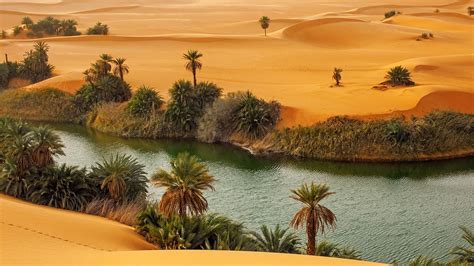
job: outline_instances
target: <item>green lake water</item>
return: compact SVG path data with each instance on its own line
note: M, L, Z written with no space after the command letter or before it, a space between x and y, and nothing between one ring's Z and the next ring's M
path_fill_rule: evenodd
M242 222L250 229L256 229L263 224L274 226L278 224L287 226L300 204L289 198L291 190L306 182L326 182L336 194L322 202L337 215L337 229L319 237L350 246L361 251L364 259L383 262L397 261L403 263L421 254L432 257L446 260L448 251L455 245L464 245L458 225L463 225L474 228L474 157L447 161L416 163L352 163L326 162L285 158L260 158L226 145L210 145L187 141L122 139L100 134L82 127L67 125L52 125L64 142L66 155L58 158L59 162L88 167L105 157L118 153L125 153L136 157L145 166L149 175L159 168L170 169L169 161L179 153L186 151L199 157L208 164L211 173L217 178L216 191L205 193L211 212L220 213ZM151 187L150 198L158 200L164 191ZM299 234L304 237L302 229Z

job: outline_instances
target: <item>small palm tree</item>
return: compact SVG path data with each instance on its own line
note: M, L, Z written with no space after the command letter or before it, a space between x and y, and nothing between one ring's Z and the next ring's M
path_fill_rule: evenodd
M300 240L297 235L291 232L288 232L288 228L282 230L278 224L273 231L264 225L260 227L261 233L255 232L250 233L255 237L257 248L261 251L269 252L288 253L299 253Z
M269 28L270 22L270 18L266 16L262 16L259 20L260 25L262 29L264 29L265 36L267 36L267 28Z
M115 200L133 200L139 197L144 197L146 194L146 185L147 179L145 175L144 166L138 163L137 160L130 156L117 154L109 159L104 159L102 163L97 163L96 166L92 167L92 174L101 180L101 189L106 191L111 198Z
M193 76L193 82L195 88L197 84L196 76L196 72L202 68L202 64L199 59L204 55L202 54L196 50L188 50L188 52L184 54L183 53L183 58L188 61L187 62L185 66L187 70L192 72Z
M397 66L390 69L385 77L387 79L385 82L390 84L393 86L410 86L415 84L412 80L410 71L406 68L401 66Z
M462 237L470 246L470 248L468 247L457 246L451 250L450 254L458 256L457 257L457 259L453 262L464 262L473 263L474 261L474 233L466 227L462 226L460 226L461 230L463 231L463 235Z
M53 156L58 155L64 155L63 150L64 146L59 136L47 127L42 126L37 128L33 129L32 133L33 143L34 141L33 147L32 158L36 166L41 169L45 167L54 163Z
M123 82L124 78L124 74L130 73L129 72L129 66L125 64L126 59L124 58L117 58L111 61L115 64L115 66L113 70L114 75L119 76Z
M307 255L316 255L316 239L318 232L324 233L326 228L330 227L334 228L337 220L335 214L328 208L320 204L321 201L326 198L335 193L329 191L329 187L325 184L319 184L311 183L310 185L304 184L298 189L290 191L293 193L292 198L304 204L304 207L299 210L294 216L290 224L297 229L302 226L306 226L306 231L308 240L307 247Z
M157 186L167 188L160 201L159 206L159 211L168 217L175 215L183 217L188 215L198 215L204 213L208 207L208 203L203 194L203 190L214 190L213 184L215 180L213 176L209 174L208 169L205 164L201 163L198 158L187 153L180 153L175 160L171 160L171 173L162 169L153 175L152 182Z
M341 82L342 77L341 73L344 71L340 68L335 67L334 69L332 78L336 81L336 86L339 86L340 84L340 80Z

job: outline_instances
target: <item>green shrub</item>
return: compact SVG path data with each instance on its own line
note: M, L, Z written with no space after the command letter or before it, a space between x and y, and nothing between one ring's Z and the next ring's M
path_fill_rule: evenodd
M101 22L97 22L95 25L87 30L87 34L90 35L108 35L109 29L107 24L102 24Z
M127 110L134 116L139 117L149 117L151 113L155 113L156 111L160 109L164 102L157 92L153 88L142 86L135 92L128 104Z
M214 214L186 217L177 217L167 218L156 212L154 206L149 206L138 216L137 231L144 236L146 240L154 244L161 249L195 249L248 250L255 250L254 241L246 231L242 224L233 221L223 216Z
M267 134L275 126L279 119L280 111L280 105L276 102L267 103L261 99L257 99L249 90L241 99L238 107L234 115L234 122L236 131L241 133L251 138L260 138Z
M387 72L387 73L385 77L387 80L383 83L387 83L393 86L410 86L415 85L411 78L411 74L409 70L406 68L401 66L397 66L392 68Z
M39 178L36 178L31 187L29 192L28 199L34 203L48 206L76 211L82 211L85 207L93 198L97 196L97 183L87 175L85 168L80 169L63 164L63 165L48 168Z
M51 77L54 67L48 63L49 59L48 52L50 47L44 42L35 42L34 49L26 53L24 58L20 66L20 72L23 77L28 79L35 83Z
M191 82L183 80L178 80L180 81L175 82L169 92L170 98L165 115L167 121L171 123L175 128L184 132L188 132L194 130L197 125L197 120L200 116L200 108L199 103L197 99L195 91Z
M213 104L215 100L219 98L222 94L222 88L219 87L215 84L211 82L201 82L199 83L198 83L195 89L196 90L197 100L199 104L199 109L202 110L207 106Z

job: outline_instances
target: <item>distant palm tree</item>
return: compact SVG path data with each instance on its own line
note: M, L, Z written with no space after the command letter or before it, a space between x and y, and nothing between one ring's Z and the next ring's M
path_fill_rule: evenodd
M111 65L110 63L112 62L113 58L111 55L107 54L101 54L98 63L100 67L101 76L106 76L111 70Z
M202 68L202 64L199 59L199 58L203 56L204 55L200 53L196 50L188 50L188 52L184 54L183 53L183 58L188 61L187 62L185 66L187 70L192 72L193 76L193 82L195 88L197 84L196 76L196 72Z
M33 145L32 158L36 166L41 169L45 167L54 163L53 156L58 155L65 155L63 150L64 146L59 136L55 133L48 127L41 126L33 129L32 133Z
M214 190L213 184L215 180L213 176L209 174L208 169L205 164L201 163L198 158L187 153L180 153L175 159L171 161L171 173L161 169L151 177L151 181L157 186L167 188L160 201L159 206L160 212L169 217L176 215L183 217L188 215L198 215L204 213L208 207L208 203L203 194L203 190Z
M261 24L261 26L263 30L264 28L265 36L267 36L267 28L269 28L270 22L270 18L266 16L262 16L259 20L260 26Z
M257 232L251 232L256 241L257 248L261 251L271 252L286 253L299 253L300 238L292 232L288 232L288 228L282 230L278 224L273 231L264 225L260 227L261 234Z
M315 255L316 251L316 239L318 232L324 233L326 228L330 227L334 228L337 220L335 214L328 208L320 204L320 201L335 193L329 191L329 187L325 184L319 184L311 183L310 185L304 184L298 189L290 191L293 193L292 198L304 204L304 207L299 210L294 216L290 224L296 229L303 226L306 226L306 231L308 240L307 247L307 255Z
M114 75L119 76L123 82L124 78L124 74L130 73L129 72L129 66L125 64L126 59L124 58L117 58L111 61L115 64L115 66L113 70Z
M336 82L336 86L339 86L340 84L340 80L341 82L342 77L341 73L344 71L340 68L335 67L333 72L333 76L332 76L333 78Z

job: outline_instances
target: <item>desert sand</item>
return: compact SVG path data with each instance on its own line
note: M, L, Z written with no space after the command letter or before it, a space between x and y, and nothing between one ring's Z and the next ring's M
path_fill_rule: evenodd
M191 74L184 69L183 53L189 49L197 49L203 53L203 70L198 73L198 79L212 81L223 87L225 91L250 90L260 97L281 102L283 106L283 119L280 126L308 125L335 115L374 117L400 113L421 115L439 108L474 113L474 105L458 104L459 92L463 93L464 101L474 102L473 76L474 62L474 19L466 15L468 6L474 6L474 0L381 0L342 1L240 0L181 0L177 1L127 0L96 1L88 0L0 0L0 29L10 29L28 14L34 21L49 15L77 20L82 31L99 21L109 24L110 36L84 36L43 38L50 46L50 61L55 67L55 77L27 88L54 87L71 92L76 91L83 82L81 72L102 53L126 58L131 71L125 78L135 88L143 84L153 86L165 99L172 83L179 79L191 79ZM383 81L387 69L401 64L411 70L416 87L392 88L382 92L371 88ZM20 60L24 52L31 48L33 40L23 38L15 39L0 40L1 51L9 54L10 60ZM333 67L343 68L342 87L333 87L332 72ZM264 14L272 19L266 38L257 21ZM403 14L384 20L384 13L396 9ZM416 41L423 32L433 32L434 39Z
M290 255L271 253L216 251L199 251L195 250L181 251L163 251L157 250L134 232L132 228L104 218L32 204L0 194L0 265L6 265L25 264L34 265L55 264L60 265L141 265L148 264L171 265L312 265L383 265L376 263L330 258L299 255Z

